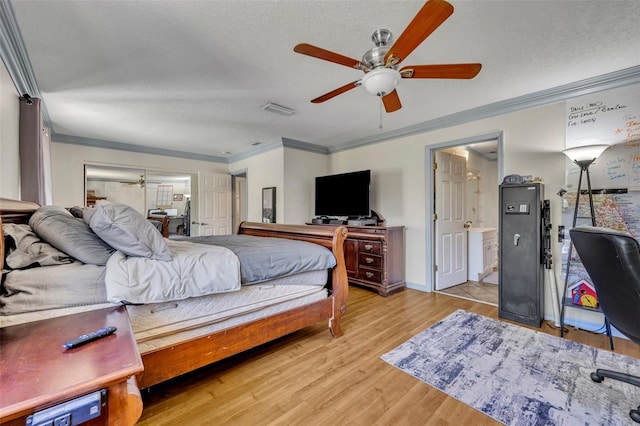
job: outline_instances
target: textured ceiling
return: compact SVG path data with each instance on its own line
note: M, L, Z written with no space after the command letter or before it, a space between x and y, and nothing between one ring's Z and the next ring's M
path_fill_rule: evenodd
M480 74L472 80L403 80L397 88L404 108L391 114L381 113L379 100L360 87L321 104L311 104L309 100L361 77L363 72L292 52L295 44L306 42L357 59L373 45L369 38L374 30L388 27L397 37L424 3L420 1L217 1L136 1L12 0L12 6L54 133L79 137L216 156L237 155L252 151L254 142L271 143L283 137L331 148L491 103L502 101L639 65L640 61L640 7L638 1L518 1L514 0L452 1L456 11L404 61L401 65L473 62L484 64ZM260 107L270 101L294 109L298 113L288 118L263 111Z

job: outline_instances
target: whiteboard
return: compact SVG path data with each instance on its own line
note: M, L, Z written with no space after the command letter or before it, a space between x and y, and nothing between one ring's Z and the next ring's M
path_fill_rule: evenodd
M640 84L632 85L579 97L566 101L565 105L566 119L566 134L565 147L569 148L578 146L598 144L607 144L612 145L588 168L593 189L618 188L640 189ZM568 188L577 189L580 168L567 159L566 172L566 183ZM587 189L587 183L583 181L581 189Z
M611 145L623 143L635 143L635 147L640 145L640 84L632 85L579 97L566 101L565 105L566 113L566 135L565 148L571 148L577 146L599 144L607 144Z

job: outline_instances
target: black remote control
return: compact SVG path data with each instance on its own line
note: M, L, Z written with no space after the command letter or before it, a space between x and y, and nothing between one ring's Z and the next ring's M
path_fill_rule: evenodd
M113 326L109 326L80 336L64 343L63 348L69 349L77 347L98 339L105 337L115 332L117 328Z

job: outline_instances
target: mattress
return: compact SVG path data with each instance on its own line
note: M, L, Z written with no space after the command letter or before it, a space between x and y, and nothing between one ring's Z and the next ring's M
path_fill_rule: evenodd
M328 290L317 284L328 281L328 270L307 272L259 284L244 286L237 292L216 294L177 301L142 305L131 305L127 306L132 326L141 354L163 348L180 342L275 314L324 299L328 297ZM6 316L0 316L0 327L13 325L92 310L117 305L108 303L46 310Z
M311 285L292 285L280 286L264 284L249 286L243 286L241 290L236 292L205 296L178 301L139 306L127 306L140 354L151 352L185 341L301 306L328 298L327 288Z

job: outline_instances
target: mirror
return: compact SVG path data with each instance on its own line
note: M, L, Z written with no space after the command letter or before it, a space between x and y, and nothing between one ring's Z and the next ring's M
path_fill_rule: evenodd
M93 207L102 200L127 204L146 217L152 212L167 215L169 220L169 235L190 235L191 197L191 176L187 173L170 172L122 167L85 164L85 207Z

